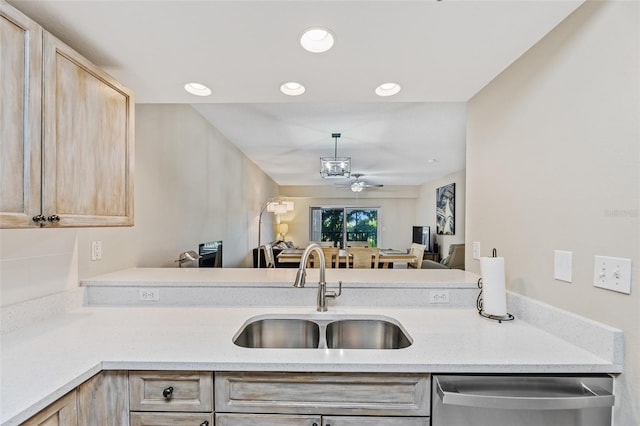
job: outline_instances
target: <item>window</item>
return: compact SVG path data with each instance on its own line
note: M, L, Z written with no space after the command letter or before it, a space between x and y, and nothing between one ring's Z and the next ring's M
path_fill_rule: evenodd
M344 249L349 242L360 241L367 241L370 247L378 247L378 220L379 208L373 208L328 207L311 207L311 220L310 241L333 242L333 245Z

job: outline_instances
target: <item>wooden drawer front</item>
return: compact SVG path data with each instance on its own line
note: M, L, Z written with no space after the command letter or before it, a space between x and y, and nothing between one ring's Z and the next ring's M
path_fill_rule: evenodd
M322 426L430 426L430 421L428 417L375 417L353 416L324 416Z
M303 426L321 426L321 416L303 415L287 415L265 414L225 414L215 414L215 425L218 426Z
M215 372L216 382L215 403L217 412L288 413L313 414L391 415L427 416L429 412L429 376L425 374L387 374L327 373Z
M214 426L212 414L202 413L143 413L135 412L131 414L131 421L130 426Z
M173 411L206 412L213 411L213 377L211 372L150 372L138 371L129 373L130 399L130 411ZM163 396L164 390L173 387L172 394L168 397Z

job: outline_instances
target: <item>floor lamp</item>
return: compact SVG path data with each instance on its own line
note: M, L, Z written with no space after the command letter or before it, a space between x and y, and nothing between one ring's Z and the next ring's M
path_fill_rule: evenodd
M258 234L258 241L257 264L257 268L260 268L261 260L260 252L261 246L261 236L262 216L265 211L273 213L277 215L287 213L285 212L293 211L294 205L293 201L285 201L279 200L275 198L270 198L265 201L262 207L259 215Z

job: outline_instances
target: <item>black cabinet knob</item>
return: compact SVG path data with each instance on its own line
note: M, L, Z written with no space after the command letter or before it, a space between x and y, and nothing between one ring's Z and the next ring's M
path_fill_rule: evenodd
M168 399L172 398L172 396L174 389L171 385L163 390L163 394L164 398Z
M53 223L58 222L60 221L60 217L57 215L52 215L47 218L48 221Z
M45 216L40 214L38 215L37 215L32 218L33 222L37 223L42 225L46 220Z
M209 422L206 420L199 425L201 426L209 426Z

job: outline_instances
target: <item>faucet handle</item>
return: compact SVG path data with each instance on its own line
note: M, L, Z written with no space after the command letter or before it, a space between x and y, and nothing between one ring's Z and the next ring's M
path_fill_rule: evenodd
M342 281L339 281L339 286L338 293L334 292L336 291L330 290L325 292L325 297L335 298L340 296L342 292Z

